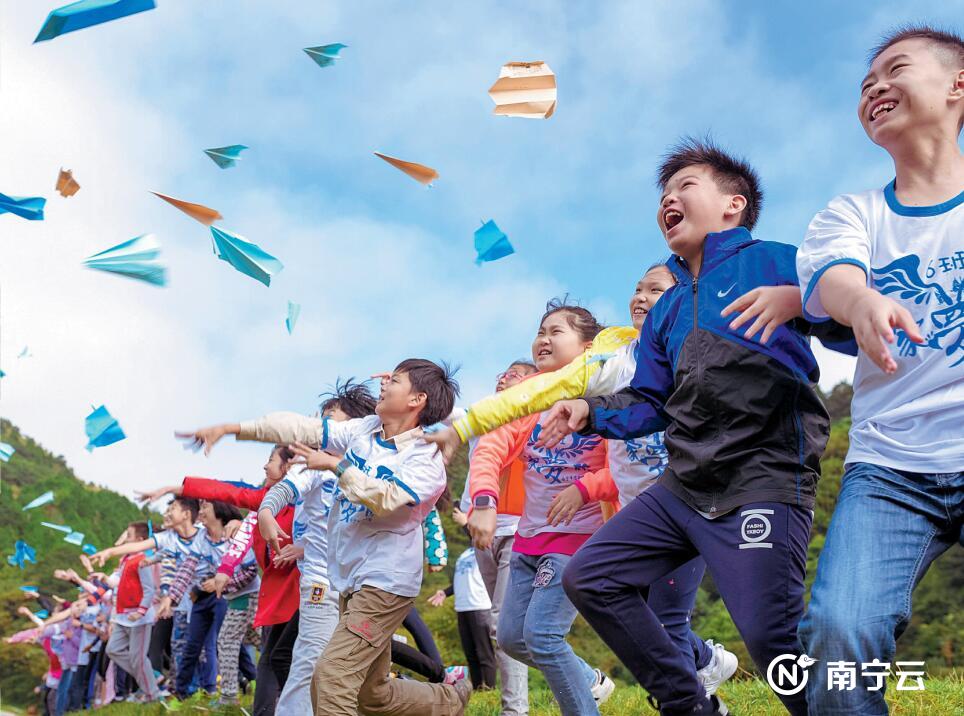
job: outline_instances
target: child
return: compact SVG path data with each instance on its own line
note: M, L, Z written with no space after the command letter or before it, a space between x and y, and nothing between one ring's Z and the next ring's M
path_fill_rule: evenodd
M275 659L279 651L291 654L291 647L298 632L298 610L297 587L300 575L293 560L278 560L279 554L271 554L257 529L257 510L267 490L287 476L294 455L285 445L275 445L263 467L264 481L260 488L196 477L186 477L181 485L173 485L137 495L150 503L167 493L201 499L218 500L250 510L229 545L214 578L215 592L220 597L238 568L250 555L254 556L262 570L259 593L233 597L229 602L224 622L218 635L218 659L223 668L230 672L232 664L237 663L243 637L248 625L264 629L257 669L257 685L254 702L254 711L262 715L274 713L279 694L286 680L290 663L283 664L284 659ZM239 680L229 672L229 678L222 679L220 701L226 704L236 703ZM284 529L291 530L296 510L290 507L281 511L278 518ZM282 555L291 546L286 543L282 548Z
M242 439L291 443L309 469L334 471L339 480L328 522L329 554L328 569L331 587L340 593L340 620L315 670L312 685L315 713L353 716L360 710L383 710L393 703L397 713L462 714L472 688L463 678L453 686L390 678L390 640L415 601L421 583L423 555L422 522L442 492L446 481L443 460L434 447L417 440L423 426L436 424L451 413L458 387L446 369L424 359L409 359L400 363L382 386L375 416L341 422L305 417L292 413L275 413L256 421L221 425L184 434L209 451L220 438L231 433ZM312 449L308 446L329 450L338 456ZM264 535L270 544L277 536Z
M857 115L868 137L892 156L897 178L883 189L836 197L811 222L797 259L807 319L819 322L831 318L853 327L859 345L848 452L841 489L820 557L808 613L799 630L803 648L814 659L857 663L858 672L874 659L883 663L874 673L886 673L895 653L895 641L911 621L911 593L933 560L960 540L964 523L964 244L964 160L958 143L964 118L964 41L960 35L919 25L892 32L873 50L869 72L862 83ZM888 713L881 681L871 674L860 676L854 689L829 688L826 669L813 668L807 685L811 714Z
M490 529L482 541L474 534L476 549L488 549L495 526L497 498L512 499L508 493L521 492L524 506L513 546L509 583L497 629L499 646L510 656L542 671L564 715L598 714L598 704L610 696L614 687L612 681L577 656L565 639L577 614L561 588L561 573L577 549L604 523L600 503L591 503L578 510L569 525L548 525L547 514L553 497L587 472L601 469L606 464L606 446L603 440L572 435L559 450L540 449L536 444L542 430L542 414L514 421L480 438L472 454L469 477L473 496L473 511L469 519L470 529L480 513L488 516ZM603 328L588 310L559 301L549 302L532 346L533 361L541 371L558 370L583 354ZM521 483L500 486L500 475L520 456L526 465Z
M623 440L664 430L670 459L658 482L621 510L573 557L564 577L565 590L587 620L658 703L662 713L727 713L715 694L708 697L690 658L684 658L646 602L640 599L658 579L698 555L703 557L755 663L762 672L776 655L798 652L795 630L802 611L807 545L821 457L828 435L829 418L813 388L819 372L806 338L788 320L799 314L793 246L752 240L749 233L757 219L763 195L753 168L706 142L686 140L667 155L659 171L662 193L657 220L674 255L668 263L679 284L664 295L643 325L637 366L631 384L613 395L557 403L545 421L543 442L550 446L571 429ZM807 712L803 694L781 697L793 715ZM761 284L785 285L758 301L758 292L732 300ZM722 319L736 305L744 314L733 322ZM757 320L744 332L740 324L754 315Z
M453 583L446 590L439 590L428 600L431 605L439 608L446 598L454 594L459 636L468 664L473 686L477 689L490 689L495 687L495 655L490 635L491 602L476 561L476 551L471 547L462 553L456 561Z
M153 603L155 591L154 571L153 566L143 564L144 553L136 553L123 556L119 569L119 581L115 590L114 611L111 618L112 627L106 651L111 660L134 678L142 692L144 701L156 701L159 695L153 668L148 657L151 631L155 618ZM129 541L145 540L149 536L146 522L135 522L128 525Z
M299 627L293 650L291 666L278 703L278 713L306 714L311 712L311 680L316 665L338 623L338 592L331 589L328 574L328 522L338 478L329 471L293 471L265 493L258 509L269 513L258 520L270 534L269 522L274 521L284 531L279 516L285 508L294 503L295 515L291 533L295 545L300 548L297 561L301 577L300 586ZM376 400L365 386L351 380L337 382L334 392L320 404L322 418L337 422L367 417L375 413ZM286 559L286 548L282 548L279 559Z

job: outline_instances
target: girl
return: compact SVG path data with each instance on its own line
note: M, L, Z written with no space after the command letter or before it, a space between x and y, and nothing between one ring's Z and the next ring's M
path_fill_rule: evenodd
M597 698L601 703L614 689L612 681L579 658L565 640L577 612L564 593L561 581L563 570L573 554L604 521L599 502L588 503L575 510L568 524L551 525L548 516L553 498L587 473L603 469L606 464L606 444L602 438L572 434L552 450L538 447L541 413L514 421L480 439L472 456L470 475L475 510L469 519L470 530L479 513L495 518L495 509L486 509L479 499L499 497L500 475L519 456L525 464L521 484L506 484L506 492L524 493L522 514L511 557L509 585L497 628L498 642L508 655L541 670L565 716L598 714ZM559 301L549 302L532 346L532 357L541 372L560 370L583 354L603 328L588 310ZM484 549L489 545L476 538L477 548Z

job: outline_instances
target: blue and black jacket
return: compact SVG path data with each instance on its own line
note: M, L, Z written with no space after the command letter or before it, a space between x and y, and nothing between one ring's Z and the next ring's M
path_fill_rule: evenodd
M766 501L788 503L812 509L820 470L819 462L829 435L829 417L814 389L820 373L807 336L814 327L826 344L845 352L857 352L851 332L832 321L813 327L800 319L781 326L772 335L767 345L743 337L748 323L734 331L727 326L736 316L721 317L721 310L741 294L765 285L798 285L794 245L754 240L746 229L738 228L706 235L701 273L695 279L679 256L674 256L666 263L678 281L653 308L642 328L635 375L629 387L613 395L587 399L591 409L586 432L622 440L664 430L670 464L658 481L696 510L716 515L748 503Z

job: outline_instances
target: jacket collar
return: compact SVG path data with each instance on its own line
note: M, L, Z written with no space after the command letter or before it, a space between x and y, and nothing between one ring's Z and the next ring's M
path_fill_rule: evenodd
M714 232L707 234L704 240L703 259L701 270L701 275L730 256L754 241L749 231L741 226L719 232ZM688 267L680 256L674 255L667 262L668 267L681 283L690 283L693 277Z

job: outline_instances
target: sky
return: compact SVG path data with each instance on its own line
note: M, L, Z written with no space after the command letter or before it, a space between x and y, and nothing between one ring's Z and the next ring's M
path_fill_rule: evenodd
M44 222L0 215L0 414L68 462L80 478L123 492L177 483L187 474L260 482L266 446L227 442L206 458L182 449L172 432L286 409L310 414L335 379L388 370L408 356L443 359L459 366L463 405L488 393L505 365L527 354L546 300L569 293L609 325L629 323L628 298L643 269L669 255L655 222L658 195L653 179L660 155L682 135L708 135L758 168L767 195L755 237L800 244L810 218L837 194L884 186L894 172L888 156L864 136L855 114L868 48L893 25L916 20L960 28L964 1L847 3L625 2L594 3L263 2L239 0L190 3L159 0L155 10L32 45L53 2L0 3L0 193L48 198ZM549 121L495 117L487 90L506 61L546 61L558 77L558 107ZM220 223L280 258L286 267L267 288L213 257L209 230L148 193L152 190L214 207L226 217ZM83 258L145 232L158 235L171 280L164 289L83 268ZM474 266L473 231L490 218L507 233L518 253L498 262ZM118 418L128 440L87 453L83 417L103 403ZM428 190L373 156L374 150L433 166L442 177ZM852 376L853 362L817 347L824 390ZM220 170L201 150L236 143L250 146L234 169ZM333 68L316 67L301 48L337 42L349 45ZM52 191L59 168L71 168L82 190L68 199ZM283 324L289 299L303 306L291 336Z

